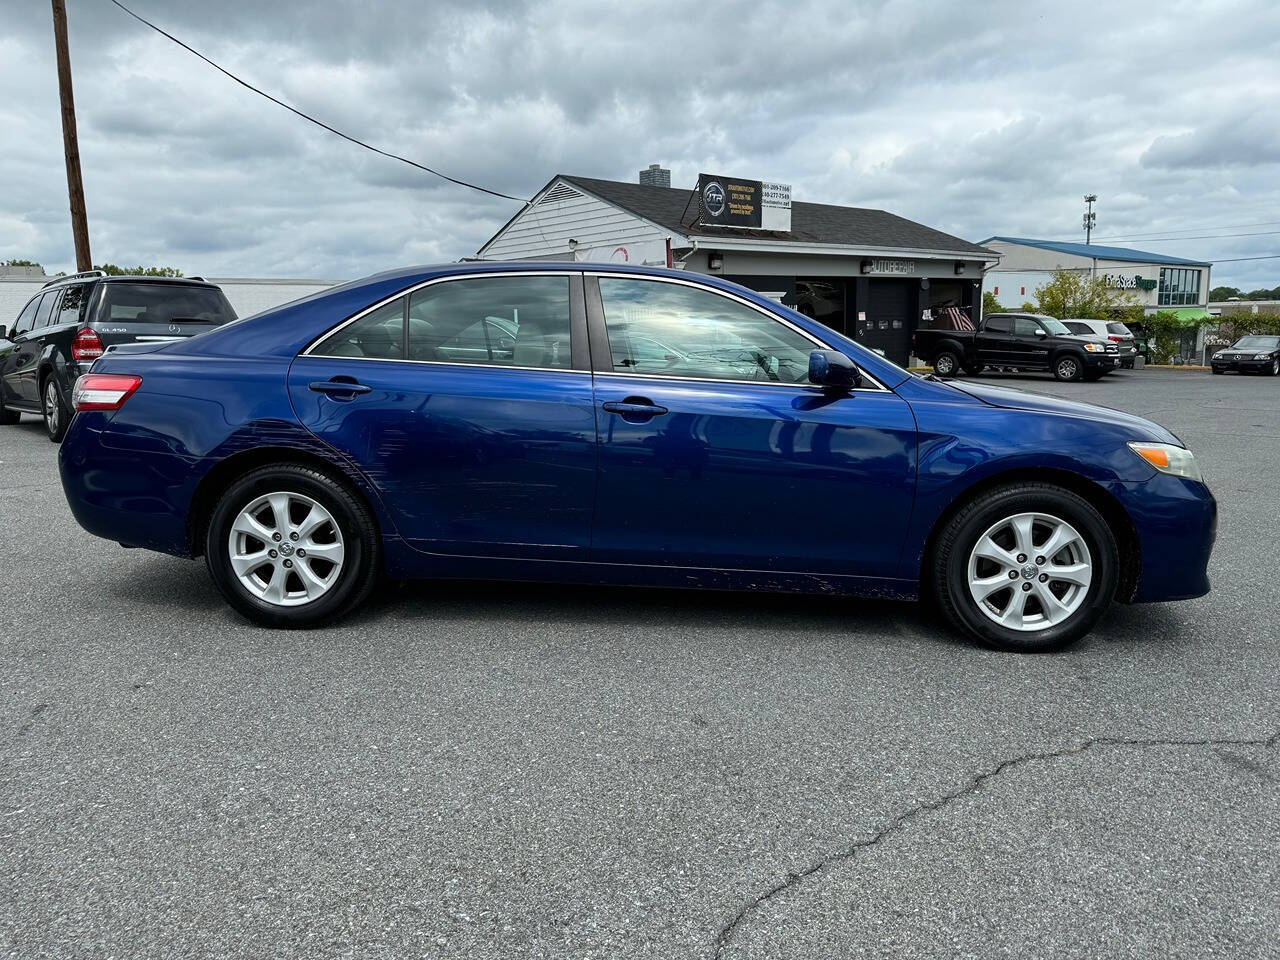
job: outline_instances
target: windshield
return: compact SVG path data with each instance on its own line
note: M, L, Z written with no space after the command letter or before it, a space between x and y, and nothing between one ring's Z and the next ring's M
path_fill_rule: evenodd
M1056 335L1071 335L1072 331L1067 328L1067 326L1057 319L1042 316L1038 318L1049 333Z
M175 321L195 321L217 326L236 319L235 312L221 290L217 287L164 283L132 283L112 282L103 284L102 300L97 313L98 320L131 323L171 323Z
M1280 348L1280 337L1254 335L1243 337L1233 345L1236 349L1253 350L1272 350Z

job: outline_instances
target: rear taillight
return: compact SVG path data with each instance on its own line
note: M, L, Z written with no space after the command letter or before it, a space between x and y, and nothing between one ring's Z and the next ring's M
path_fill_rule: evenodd
M103 343L97 333L92 328L84 327L77 332L72 343L72 358L78 363L91 363L103 355L104 351Z
M141 377L129 375L87 373L77 379L73 393L73 405L76 411L117 411L138 388L142 381Z
M1122 336L1113 335L1109 335L1108 339L1112 342L1119 343L1125 342Z

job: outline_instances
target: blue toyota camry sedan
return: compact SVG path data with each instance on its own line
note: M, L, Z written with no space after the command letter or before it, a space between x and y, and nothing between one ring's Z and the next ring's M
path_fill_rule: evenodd
M116 348L101 357L74 387L76 413L59 455L64 492L77 519L90 533L131 546L206 560L211 577L232 607L262 625L301 627L331 622L365 601L378 577L513 579L930 598L959 630L999 648L1030 652L1060 647L1086 634L1112 602L1167 601L1204 595L1217 508L1186 445L1160 425L1112 410L1007 390L916 377L832 330L732 282L672 271L587 264L485 263L413 268L375 275L181 341Z

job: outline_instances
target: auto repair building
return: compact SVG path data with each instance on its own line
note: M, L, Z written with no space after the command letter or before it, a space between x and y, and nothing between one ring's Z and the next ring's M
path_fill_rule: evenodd
M913 331L944 309L957 308L976 321L980 314L983 271L999 258L991 250L882 210L790 201L790 186L703 175L695 189L557 175L477 252L478 258L501 260L566 260L661 265L724 277L772 297L904 364L909 360Z

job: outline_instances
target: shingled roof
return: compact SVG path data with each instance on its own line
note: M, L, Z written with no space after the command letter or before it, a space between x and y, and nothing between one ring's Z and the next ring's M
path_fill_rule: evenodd
M563 180L604 200L672 231L690 237L739 237L747 239L863 247L940 251L989 258L995 255L986 248L882 210L800 202L792 202L792 230L786 232L724 227L703 227L697 223L698 205L696 190L659 187L584 177L561 175L551 181Z

